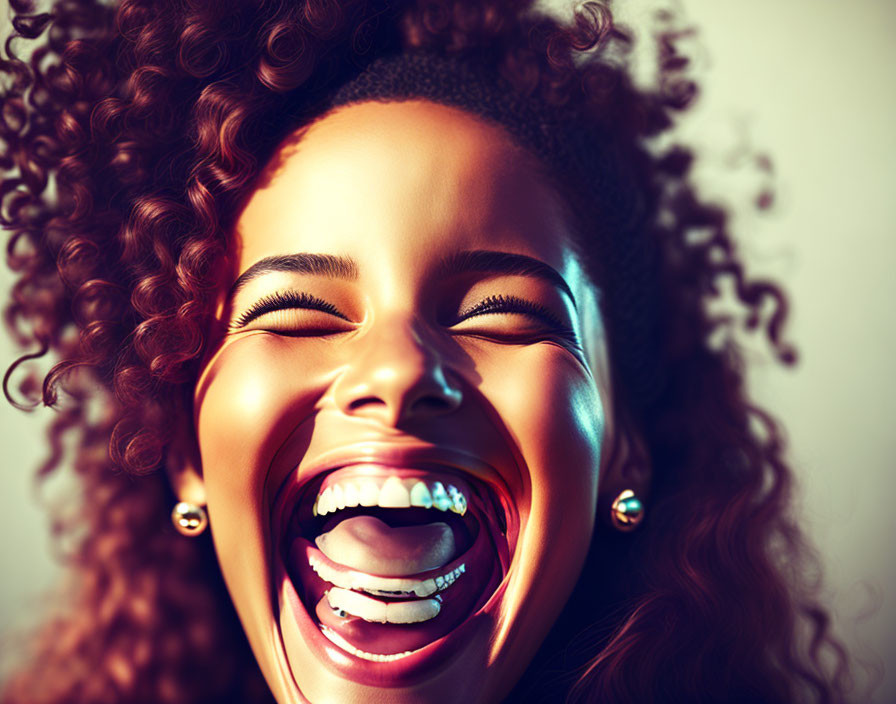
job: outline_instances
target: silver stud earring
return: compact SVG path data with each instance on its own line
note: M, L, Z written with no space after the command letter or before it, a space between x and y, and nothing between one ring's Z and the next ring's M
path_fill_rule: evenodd
M208 524L207 514L203 507L192 503L182 501L176 504L172 511L171 518L175 528L183 535L189 537L194 537L200 535L206 528Z
M643 520L644 516L644 508L641 501L632 490L626 489L619 494L613 502L611 506L611 520L614 527L618 530L624 532L628 532L633 530L638 527Z

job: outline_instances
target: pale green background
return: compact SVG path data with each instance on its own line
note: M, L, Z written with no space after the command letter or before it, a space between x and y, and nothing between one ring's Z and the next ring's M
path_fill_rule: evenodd
M760 344L751 344L752 386L760 400L785 422L791 442L791 459L801 481L799 509L825 561L828 601L834 606L836 627L860 658L877 668L890 667L873 700L878 704L896 702L896 513L891 509L896 488L896 389L892 367L896 358L896 283L891 271L896 253L896 99L893 76L896 60L896 4L890 0L737 0L683 0L687 15L704 30L695 48L705 89L697 112L682 130L706 152L700 177L709 191L737 206L745 205L753 189L765 181L737 156L744 143L774 155L779 205L768 217L744 212L735 220L742 248L755 270L783 278L795 303L789 335L803 351L799 369L784 373L768 362ZM0 406L0 445L3 449L0 503L0 638L34 619L42 604L41 593L59 575L48 557L47 521L35 506L30 484L31 470L45 450L40 428L49 411L29 416ZM616 3L637 27L650 15L647 1ZM0 367L12 360L14 353L5 338L0 344ZM4 290L10 280L4 269L0 277Z

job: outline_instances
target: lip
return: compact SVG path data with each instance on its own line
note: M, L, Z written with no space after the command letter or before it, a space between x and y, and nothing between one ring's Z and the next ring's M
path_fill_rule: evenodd
M466 451L427 444L365 442L336 449L325 453L306 465L298 467L285 478L275 496L271 512L273 541L274 578L277 591L278 621L282 623L284 616L298 626L298 634L319 660L341 677L362 684L380 687L396 687L412 685L453 661L471 638L483 643L486 639L478 639L478 634L487 632L496 620L510 574L519 530L519 514L504 476L488 463ZM356 657L338 647L323 635L301 601L283 563L281 541L288 521L303 491L313 482L320 481L330 472L353 464L373 464L396 468L433 469L466 475L487 485L501 504L506 518L505 537L507 541L508 563L503 576L497 586L463 623L444 636L406 657L390 662L373 662Z

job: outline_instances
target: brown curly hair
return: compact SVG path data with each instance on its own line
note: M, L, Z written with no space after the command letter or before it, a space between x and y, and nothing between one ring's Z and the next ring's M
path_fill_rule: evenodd
M763 330L779 359L792 364L795 352L781 339L787 302L777 285L747 277L727 229L725 210L702 201L689 181L692 154L684 148L647 148L691 102L697 87L687 79L672 17L662 17L656 32L659 81L650 89L633 85L629 64L632 41L602 4L586 3L567 24L514 0L120 0L57 0L50 13L36 13L31 0L12 0L14 33L6 42L0 120L0 223L9 230L8 261L17 275L5 321L27 353L5 374L4 391L12 402L12 377L22 363L52 353L58 360L42 381L32 369L17 385L20 393L60 409L49 431L52 454L39 471L41 478L72 465L83 489L78 511L53 523L72 577L64 608L34 637L28 659L6 684L2 704L114 702L180 703L271 700L229 602L208 537L185 542L166 521L173 496L161 469L175 422L184 422L209 320L215 263L225 250L233 220L266 160L302 111L323 103L337 86L380 55L416 48L467 57L494 67L517 91L551 105L575 108L591 129L613 144L613 162L594 165L593 182L607 184L612 173L625 171L627 187L583 208L602 212L601 231L586 222L580 245L604 291L617 417L644 440L653 470L650 525L632 537L597 528L584 575L559 622L510 700L527 701L634 702L840 702L849 686L848 656L828 631L828 614L816 603L815 561L788 511L792 480L777 424L747 399L734 317L711 316L707 307L729 279L749 327ZM610 562L627 566L618 578L606 574Z

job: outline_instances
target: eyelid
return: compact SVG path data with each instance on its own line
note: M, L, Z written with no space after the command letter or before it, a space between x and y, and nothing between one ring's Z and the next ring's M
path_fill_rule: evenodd
M562 338L569 347L577 354L582 353L582 347L577 334L573 328L545 306L529 300L515 296L506 296L498 294L490 296L462 311L452 325L457 325L466 320L481 314L496 313L520 313L537 319L549 327L548 334Z
M456 324L470 317L482 314L506 312L528 314L554 326L562 328L569 326L545 306L526 299L511 295L507 296L499 294L489 296L461 312L454 324Z
M244 327L251 321L266 314L277 310L298 309L317 310L337 317L348 322L352 322L349 318L338 310L333 304L305 292L285 291L266 295L256 301L233 321L230 326L233 331Z

